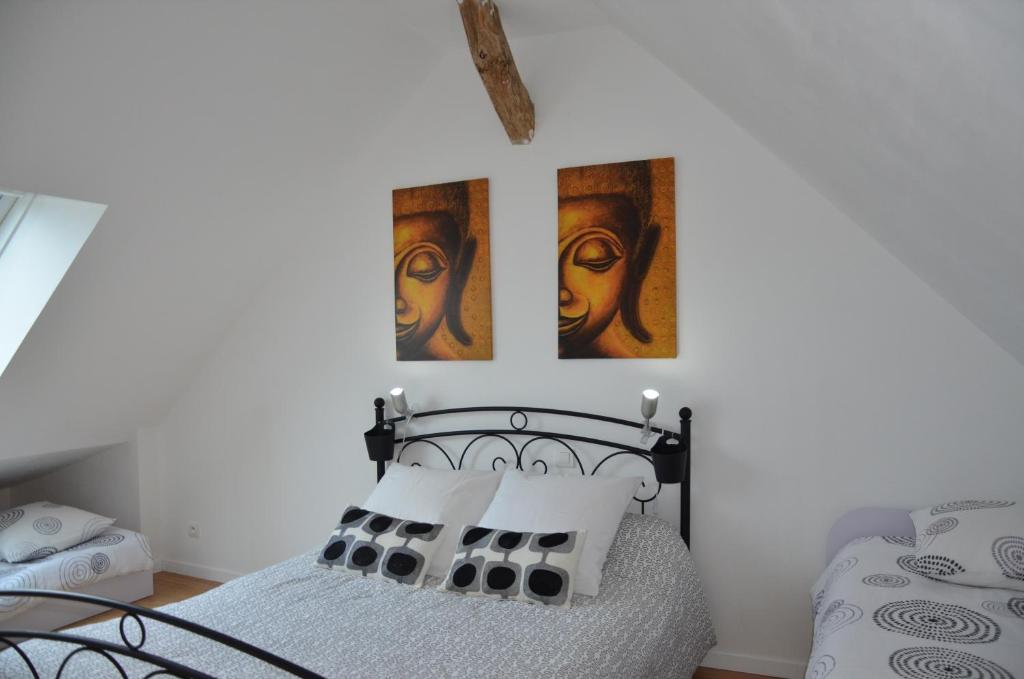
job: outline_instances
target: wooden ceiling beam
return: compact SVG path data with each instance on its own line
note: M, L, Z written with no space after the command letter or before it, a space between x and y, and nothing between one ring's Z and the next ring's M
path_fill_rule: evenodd
M519 74L501 23L499 12L494 0L457 0L472 58L499 118L513 144L528 144L533 140L535 126L534 105Z

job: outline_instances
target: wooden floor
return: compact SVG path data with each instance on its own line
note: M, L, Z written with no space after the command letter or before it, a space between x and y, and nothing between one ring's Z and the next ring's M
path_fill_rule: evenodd
M705 668L699 668L692 679L774 679L763 675L756 675L717 669Z
M150 608L154 608L187 599L217 587L221 583L168 572L159 572L154 575L154 594L134 603ZM772 679L762 676L700 667L692 679ZM68 628L76 627L119 617L119 612L109 611L69 625Z
M155 608L187 599L217 587L221 583L163 571L154 574L154 594L139 600L133 603L149 608ZM86 625L119 617L120 613L116 611L109 611L74 623L65 629Z

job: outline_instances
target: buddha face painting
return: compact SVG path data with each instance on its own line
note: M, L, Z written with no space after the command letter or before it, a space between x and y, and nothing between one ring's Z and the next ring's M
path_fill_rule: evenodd
M487 183L485 179L396 190L393 195L394 277L394 304L396 347L398 360L450 360L491 358L487 193Z
M567 199L559 204L559 341L570 351L590 346L607 328L619 311L630 279L634 275L629 265L636 247L637 232L635 212L622 197L605 195ZM645 333L641 326L638 331Z
M675 325L674 160L664 159L564 169L559 171L558 320L560 358L675 357Z

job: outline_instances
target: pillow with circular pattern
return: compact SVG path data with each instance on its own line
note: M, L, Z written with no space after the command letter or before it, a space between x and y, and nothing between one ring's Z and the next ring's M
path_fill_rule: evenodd
M911 513L917 535L914 563L921 574L934 579L956 584L1019 590L1024 590L1024 506L1012 500L960 500L927 507Z
M0 559L12 563L18 563L46 557L92 539L114 523L115 519L98 515L73 507L42 501L24 505L0 512Z

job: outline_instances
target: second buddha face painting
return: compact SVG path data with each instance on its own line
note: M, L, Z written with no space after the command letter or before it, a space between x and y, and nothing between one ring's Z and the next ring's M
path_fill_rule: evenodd
M489 235L488 179L479 179L395 190L393 195L394 278L396 347L398 360L456 360L491 359L492 352Z
M670 358L676 356L676 271L674 159L659 159L566 168L558 170L558 358ZM393 197L395 332L397 360L490 360L492 353L488 179L478 179L394 190Z
M558 331L560 358L666 358L676 357L675 210L674 158L659 159L559 169L558 176Z

